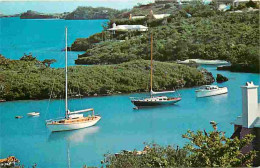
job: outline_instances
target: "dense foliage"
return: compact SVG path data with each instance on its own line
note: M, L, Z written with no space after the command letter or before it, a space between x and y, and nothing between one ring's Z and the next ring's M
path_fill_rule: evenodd
M93 19L104 19L113 18L122 13L122 11L114 9L102 7L92 8L94 7L78 7L77 9L67 15L66 15L65 19L72 20L76 20Z
M53 62L53 60L46 60L42 62L35 59L30 55L22 56L21 60L9 60L0 55L0 99L12 100L23 99L40 99L49 98L51 94L55 98L64 96L64 69L58 69L50 68L48 64L49 63ZM149 90L149 74L150 66L149 61L137 60L132 62L115 65L82 66L69 67L69 92L70 96L74 96L78 95L89 96L98 94L105 95L115 93L120 93L141 92ZM188 67L184 65L179 65L172 63L154 62L154 90L161 90L172 89L175 87L188 87L212 83L212 78L205 78L206 76L195 68Z
M150 47L150 34L153 34L154 38L154 60L167 61L183 60L189 58L212 59L217 59L230 61L234 65L243 66L248 68L250 72L259 72L259 48L260 44L259 39L259 12L248 12L238 13L220 12L214 9L214 7L200 4L194 6L190 5L181 10L168 18L163 20L154 20L146 21L145 18L142 22L149 25L149 32L143 33L141 35L135 32L116 33L116 35L111 35L106 38L109 41L98 44L97 43L104 40L104 38L98 38L95 44L88 48L86 53L80 56L76 62L78 64L109 64L120 63L141 58L144 59L149 59ZM118 23L124 24L121 18ZM126 20L124 21L128 23L132 21ZM192 16L190 17L186 14L188 13Z
M194 132L189 130L183 137L189 140L189 143L182 148L172 146L170 145L165 147L154 144L145 147L144 151L122 151L118 154L115 155L107 154L103 163L108 167L111 168L138 167L240 167L251 166L256 155L256 151L251 151L245 154L241 153L241 149L251 143L254 137L251 135L246 135L244 139L239 140L238 138L231 139L226 137L224 132L214 129L214 131L208 132L204 131L200 131Z
M151 10L152 10L154 14L168 14L172 13L172 11L176 10L177 7L176 7L175 3L174 3L168 2L170 3L162 3L164 4L157 3L141 4L140 3L135 6L129 11L124 12L118 16L121 18L129 18L129 15L132 14L132 16L144 16L148 15Z

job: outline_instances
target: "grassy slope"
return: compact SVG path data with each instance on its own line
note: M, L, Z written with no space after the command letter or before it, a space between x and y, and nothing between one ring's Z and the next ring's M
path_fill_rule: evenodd
M179 59L195 58L210 59L221 59L229 61L234 64L243 64L257 72L259 69L259 43L259 12L239 13L223 13L215 11L209 7L201 6L196 10L192 7L184 9L193 15L188 19L182 10L177 14L167 19L168 23L164 23L157 21L150 21L150 30L154 36L154 59L161 61L173 61ZM111 64L124 62L140 58L149 59L149 50L150 32L146 33L142 36L131 34L131 39L124 42L110 42L93 45L87 50L86 54L81 55L76 61L77 64ZM120 34L115 37L121 40L130 35L126 33L124 35ZM96 44L98 41L98 37L96 36ZM128 23L129 19L124 21ZM90 38L95 37L95 35Z

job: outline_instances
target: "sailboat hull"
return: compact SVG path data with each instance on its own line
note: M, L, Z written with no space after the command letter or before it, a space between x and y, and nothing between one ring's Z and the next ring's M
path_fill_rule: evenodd
M65 131L74 130L90 127L95 125L101 118L100 116L95 116L97 117L93 120L90 120L82 122L68 123L58 123L58 124L54 122L55 123L47 123L47 125L48 129L49 129L53 132Z
M180 98L176 98L174 99L162 101L158 100L159 101L155 101L139 100L133 100L131 101L134 105L138 107L149 106L153 106L168 105L172 105L180 101L182 99Z

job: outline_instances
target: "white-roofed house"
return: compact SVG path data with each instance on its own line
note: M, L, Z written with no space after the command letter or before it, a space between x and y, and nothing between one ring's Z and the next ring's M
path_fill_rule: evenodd
M113 22L113 27L107 30L112 31L148 31L148 27L141 25L117 25L114 23Z

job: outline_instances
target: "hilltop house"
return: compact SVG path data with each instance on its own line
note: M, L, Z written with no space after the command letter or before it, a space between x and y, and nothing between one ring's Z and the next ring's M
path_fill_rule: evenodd
M153 10L151 10L149 14L145 16L132 16L132 14L129 15L129 20L141 19L145 18L156 19L162 19L166 17L170 16L170 14L153 14Z
M141 25L117 25L114 23L113 22L113 27L107 30L115 32L116 31L148 31L148 27Z
M234 132L231 138L239 137L237 138L241 139L248 134L252 134L256 136L252 143L248 146L243 148L242 151L243 153L247 153L248 151L253 150L260 151L260 105L258 102L258 86L254 85L253 82L249 83L247 81L246 85L241 87L242 89L242 116L238 116L236 120L232 123L234 126ZM258 165L260 164L260 161L258 157L255 164Z

